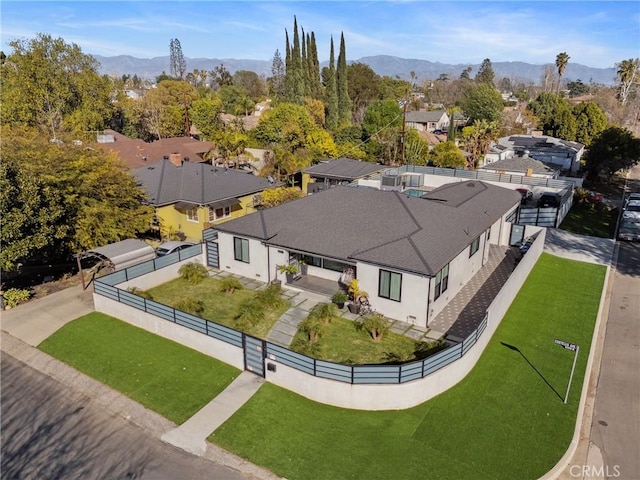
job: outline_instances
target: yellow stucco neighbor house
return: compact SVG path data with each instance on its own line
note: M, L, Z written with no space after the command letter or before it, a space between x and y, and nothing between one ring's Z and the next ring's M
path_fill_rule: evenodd
M202 240L202 230L229 220L241 217L257 210L254 206L254 196L266 189L281 186L272 179L259 177L247 172L207 164L183 161L179 166L164 158L164 160L134 170L134 174L139 186L145 190L148 203L155 207L156 217L163 236L177 235L182 238L198 242Z

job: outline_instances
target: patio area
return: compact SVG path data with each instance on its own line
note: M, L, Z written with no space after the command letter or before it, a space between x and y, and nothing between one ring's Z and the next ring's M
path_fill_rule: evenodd
M339 290L345 290L337 280L330 280L310 275L301 275L293 280L291 283L287 283L286 285L296 288L316 293L330 297Z
M437 317L429 323L428 327L432 330L430 337L444 336L450 341L460 342L475 330L483 319L488 307L506 282L516 266L516 260L520 255L517 247L503 247L491 246L488 262L483 267L462 289L449 303Z

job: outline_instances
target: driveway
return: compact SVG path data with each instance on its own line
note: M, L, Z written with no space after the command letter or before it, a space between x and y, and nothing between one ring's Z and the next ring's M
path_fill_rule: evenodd
M611 263L615 244L615 240L581 235L572 233L560 229L549 228L547 231L544 251L560 257L591 263L605 265L610 265Z

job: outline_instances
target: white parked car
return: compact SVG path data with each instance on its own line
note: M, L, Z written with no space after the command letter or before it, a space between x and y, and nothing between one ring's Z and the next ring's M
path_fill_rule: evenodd
M623 219L635 219L640 220L640 199L630 199L626 204L623 210L623 216L622 214Z
M191 242L179 241L169 241L160 245L156 248L156 252L157 256L163 256L171 254L192 246L196 244Z

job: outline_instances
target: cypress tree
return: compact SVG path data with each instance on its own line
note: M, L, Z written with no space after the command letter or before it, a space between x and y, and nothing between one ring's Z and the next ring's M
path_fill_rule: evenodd
M307 43L305 37L304 29L301 26L301 35L302 39L301 44L301 68L303 85L304 97L310 96L310 83L308 59Z
M339 119L339 104L336 79L336 72L334 56L334 49L333 38L331 37L330 49L329 72L328 78L326 83L327 97L327 106L326 125L329 130L334 130L338 127Z
M291 53L292 74L293 102L298 104L302 104L304 100L304 80L302 66L300 43L296 18L294 15L294 36L293 45Z
M312 63L311 71L312 75L312 87L314 94L314 98L322 100L324 95L323 94L323 90L321 78L320 68L320 64L318 58L318 54L315 36L314 32L312 31L310 40L312 53L310 56Z
M350 125L352 122L352 103L349 97L348 91L347 70L346 53L344 37L343 33L341 33L340 51L339 53L337 67L337 89L339 125Z
M287 30L285 29L286 38L285 55L285 67L284 90L284 97L286 101L292 101L294 94L292 85L293 83L293 78L291 56L291 51L289 39Z

